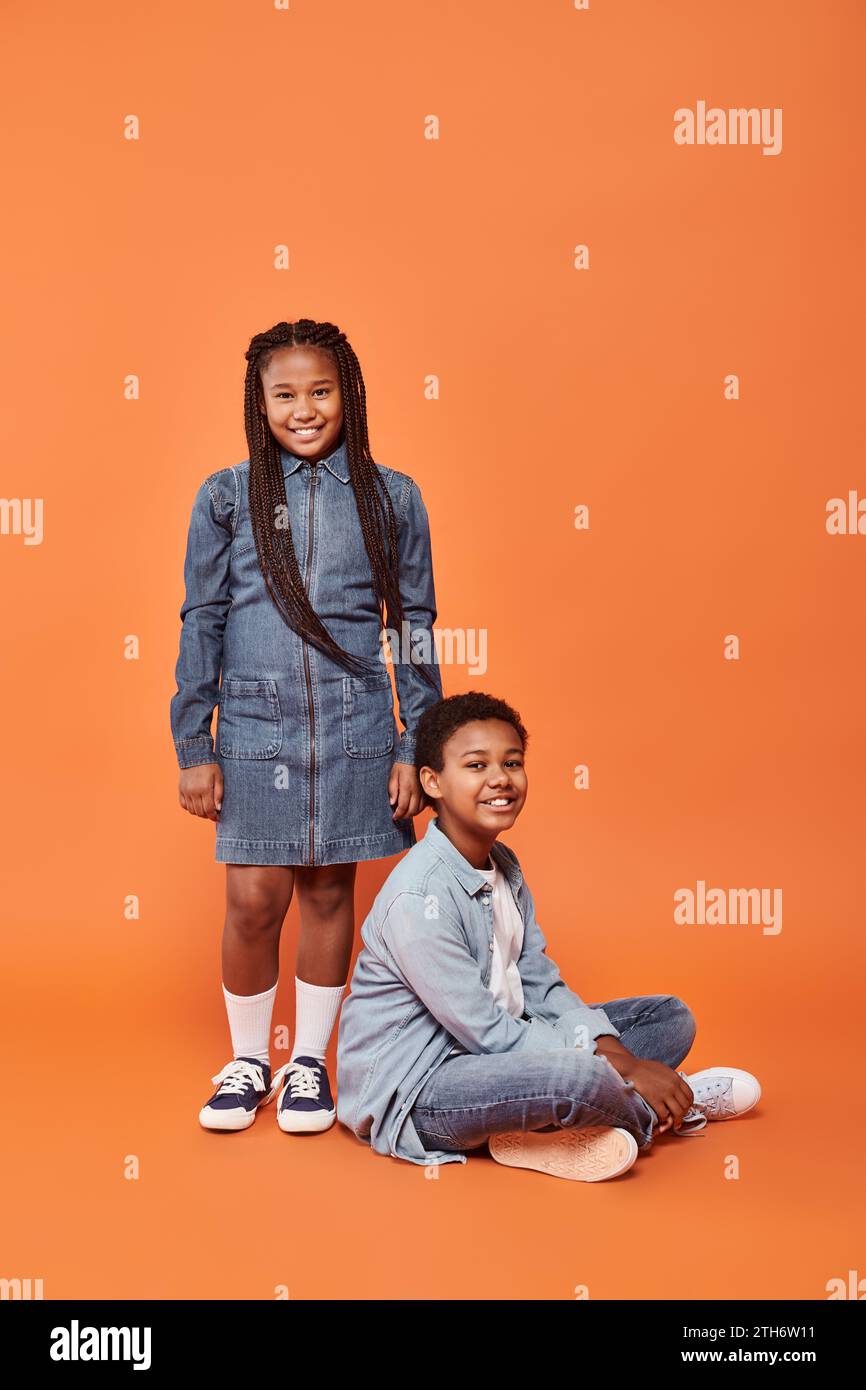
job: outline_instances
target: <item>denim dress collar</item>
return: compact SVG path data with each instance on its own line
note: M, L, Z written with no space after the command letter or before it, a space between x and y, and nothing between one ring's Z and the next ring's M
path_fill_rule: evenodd
M344 438L329 455L317 462L327 468L332 475L343 483L349 483L350 479L347 446ZM287 477L303 465L309 466L310 461L294 454L280 446L280 453L283 466L283 476Z

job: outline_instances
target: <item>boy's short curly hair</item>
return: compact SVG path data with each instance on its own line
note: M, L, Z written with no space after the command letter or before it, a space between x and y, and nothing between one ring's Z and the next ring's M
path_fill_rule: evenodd
M426 765L440 772L444 764L443 748L448 739L462 726L475 720L496 719L513 725L525 750L529 735L516 710L504 701L487 693L475 691L443 698L426 709L420 717L416 730L415 765L418 769ZM425 805L434 805L425 794Z

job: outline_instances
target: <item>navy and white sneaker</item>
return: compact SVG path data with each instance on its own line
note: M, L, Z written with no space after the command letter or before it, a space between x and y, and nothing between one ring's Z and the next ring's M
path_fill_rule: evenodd
M336 1113L324 1064L314 1057L300 1056L280 1067L273 1077L274 1088L282 1082L283 1088L278 1102L277 1115L279 1127L286 1133L305 1133L325 1131L335 1123Z
M248 1128L255 1120L258 1107L269 1102L275 1093L276 1087L272 1079L270 1064L253 1057L242 1057L229 1062L212 1080L218 1088L199 1113L200 1124L207 1129L233 1131Z

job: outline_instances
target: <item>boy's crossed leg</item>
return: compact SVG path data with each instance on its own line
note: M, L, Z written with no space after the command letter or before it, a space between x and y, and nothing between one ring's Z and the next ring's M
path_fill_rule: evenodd
M643 1150L651 1143L657 1113L602 1055L578 1047L558 1050L520 1051L496 1054L455 1054L440 1065L422 1088L412 1108L411 1119L424 1149L460 1151L481 1147L490 1135L585 1126L606 1126L625 1129ZM686 1005L673 995L628 997L590 1006L603 1009L619 1032L621 1042L633 1055L660 1061L675 1069L688 1053L696 1032L693 1015Z

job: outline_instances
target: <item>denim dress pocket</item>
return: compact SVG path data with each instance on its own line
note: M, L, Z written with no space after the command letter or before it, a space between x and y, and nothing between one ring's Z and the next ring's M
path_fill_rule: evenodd
M218 710L217 735L220 755L229 758L262 760L273 758L280 750L283 740L283 728L276 680L268 678L255 678L223 677Z
M386 671L379 675L358 677L345 675L342 679L343 694L342 733L344 750L351 758L371 758L382 757L392 752L394 747L395 729L393 697L390 677Z

